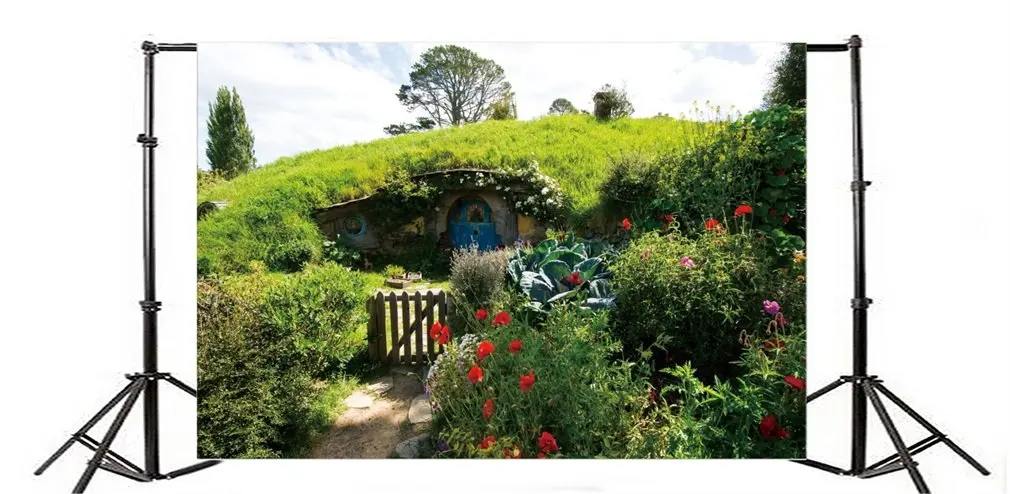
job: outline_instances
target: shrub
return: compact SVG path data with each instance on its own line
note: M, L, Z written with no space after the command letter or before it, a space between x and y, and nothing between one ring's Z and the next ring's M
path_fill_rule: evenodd
M612 160L607 176L601 187L602 204L610 215L638 217L650 217L655 208L654 202L663 192L662 172L659 160L649 159L639 154L622 154L617 158Z
M360 263L362 258L361 254L357 249L343 241L341 236L336 241L326 240L323 243L323 260L351 267L357 267Z
M362 281L343 267L331 264L312 268L295 275L266 274L262 265L254 266L252 274L203 279L198 286L198 417L199 425L198 448L200 457L237 458L267 458L296 455L308 445L312 436L328 422L318 402L326 397L326 387L316 384L317 379L329 377L353 355L364 350L365 336L360 329L363 318Z
M676 233L663 236L650 232L633 241L612 265L618 302L613 317L612 329L627 348L648 347L662 337L666 339L667 360L677 362L691 361L706 381L715 375L725 376L734 370L728 364L737 357L740 330L752 330L761 324L763 300L776 300L802 320L803 297L802 282L795 282L796 274L775 269L768 242L749 232L735 233L709 231L693 239Z
M801 324L790 323L784 327L769 320L769 331L745 337L742 359L736 363L743 368L743 376L729 380L717 380L711 385L699 380L689 362L662 370L673 381L662 389L660 395L669 399L657 399L658 405L642 417L644 426L634 430L628 440L629 456L640 458L801 458L806 456L805 405L805 332Z
M383 274L387 278L395 278L403 276L407 271L401 266L393 264L390 264L384 267Z
M447 444L446 457L502 457L516 446L523 457L532 457L543 451L539 440L544 432L552 435L559 449L547 456L582 458L598 456L619 457L623 454L623 438L646 405L647 389L644 382L635 380L628 365L611 365L610 358L620 345L612 343L605 331L606 312L582 313L574 310L553 310L543 331L535 331L516 317L505 325L493 326L494 313L484 321L479 333L468 334L450 343L432 366L426 382L434 413L433 429L435 437ZM484 340L494 345L494 351L480 359ZM469 380L474 368L482 369L481 381L473 383ZM481 448L481 441L491 435L496 441L486 449ZM515 340L521 343L521 348L509 348Z
M452 254L450 272L450 284L453 302L449 318L450 327L455 327L461 330L465 329L465 316L470 314L479 307L485 307L489 310L495 307L505 287L509 250L497 250L482 252L475 248L458 249Z
M606 84L595 92L592 98L594 105L593 113L596 118L604 121L631 116L634 112L634 108L632 104L628 99L627 92L624 88L618 88L614 87L609 84Z

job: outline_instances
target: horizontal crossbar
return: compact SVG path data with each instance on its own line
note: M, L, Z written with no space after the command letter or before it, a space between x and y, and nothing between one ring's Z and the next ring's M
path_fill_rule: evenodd
M833 473L839 475L847 475L850 473L848 471L825 463L810 459L803 459L801 460L791 460L797 463L801 464Z
M866 479L906 469L908 467L903 463L899 461L898 462L894 462L875 469L867 469L857 476L862 479ZM912 461L912 467L918 464Z
M942 442L943 438L942 436L931 435L915 443L908 447L909 454L914 455L919 453L936 444ZM898 461L899 455L895 453L869 466L866 470L872 470L882 466Z

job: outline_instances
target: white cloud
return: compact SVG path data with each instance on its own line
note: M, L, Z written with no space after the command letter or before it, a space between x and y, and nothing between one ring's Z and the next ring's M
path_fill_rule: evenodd
M257 156L261 164L302 152L383 137L382 128L392 123L415 120L422 113L408 114L394 96L413 62L426 50L437 43L329 45L262 43L202 43L199 54L201 146L206 139L207 107L219 86L236 87L245 104L247 117L255 135ZM499 63L515 89L520 119L535 118L545 113L553 99L564 96L580 108L591 110L591 93L605 83L626 87L637 117L649 117L661 112L675 115L689 111L694 101L722 106L724 113L731 104L744 113L759 106L771 67L782 45L765 43L736 47L732 50L714 50L712 45L659 43L457 43Z

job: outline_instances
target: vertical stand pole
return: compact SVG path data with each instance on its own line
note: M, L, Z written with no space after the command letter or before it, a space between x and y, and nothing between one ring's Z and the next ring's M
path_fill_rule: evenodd
M871 300L866 298L865 283L865 239L864 216L864 190L869 183L863 181L863 168L860 53L861 39L857 36L851 36L849 43L849 48L851 63L851 86L853 141L853 178L851 189L853 194L854 236L854 296L852 300L853 322L853 378L864 378L867 373L867 309ZM863 386L852 386L852 425L851 472L858 474L865 470L867 409L867 398Z
M157 350L157 312L161 305L156 299L155 254L155 218L154 148L158 145L154 134L154 57L158 50L154 43L146 42L142 46L145 56L145 81L144 132L137 140L143 144L143 190L144 270L145 298L140 303L143 313L143 373L154 376L158 373ZM146 387L144 398L145 460L145 473L149 476L156 478L160 476L159 453L159 426L158 379L152 379Z

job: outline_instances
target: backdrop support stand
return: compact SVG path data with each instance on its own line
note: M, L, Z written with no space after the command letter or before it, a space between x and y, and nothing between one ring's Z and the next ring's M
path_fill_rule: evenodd
M145 296L140 304L143 315L143 372L125 375L129 383L76 432L34 472L39 476L77 442L95 452L72 492L83 493L98 469L140 482L171 479L207 468L221 462L217 460L204 461L167 473L160 471L159 432L158 383L163 380L196 398L196 390L168 374L157 370L157 313L162 305L155 297L154 150L158 143L154 133L154 56L161 51L196 51L196 44L156 44L146 40L141 47L145 56L145 129L136 139L144 148L143 166L143 225ZM142 394L143 398L145 456L143 469L111 449L112 444L128 416ZM87 433L119 404L123 402L112 423L100 442Z
M876 375L867 375L867 310L873 301L865 296L865 232L864 228L865 190L872 183L863 179L862 119L861 110L861 71L860 50L863 40L857 35L852 35L845 44L807 44L807 52L849 52L851 61L852 112L853 122L853 180L850 187L853 194L854 256L854 296L851 302L853 317L853 375L844 376L807 396L808 403L846 384L852 384L851 463L849 470L813 460L793 460L799 463L840 475L869 478L906 469L920 494L930 492L912 456L936 444L944 443L983 475L990 475L988 471L944 434L885 387ZM871 403L897 452L866 467L867 399ZM881 399L880 393L932 434L908 447L899 433Z

